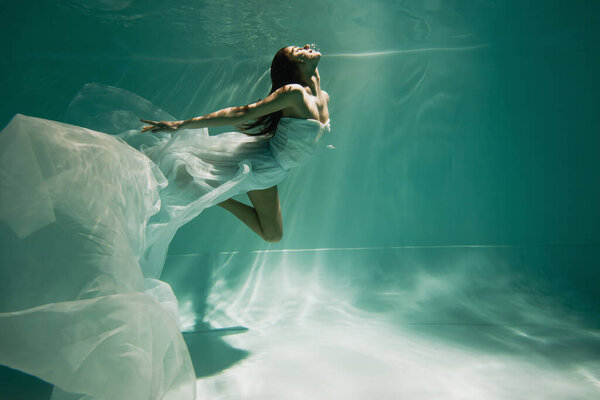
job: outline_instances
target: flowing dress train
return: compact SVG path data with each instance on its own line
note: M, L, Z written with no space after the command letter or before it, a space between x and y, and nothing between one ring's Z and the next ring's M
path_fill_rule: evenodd
M317 150L330 125L314 120L282 118L274 137L251 137L236 131L209 137L207 129L188 130L154 135L133 130L111 135L77 126L17 114L0 134L0 344L0 363L36 376L55 385L54 399L193 399L195 395L195 375L188 351L178 326L177 301L169 285L159 279L169 245L177 229L207 208L238 194L275 185Z

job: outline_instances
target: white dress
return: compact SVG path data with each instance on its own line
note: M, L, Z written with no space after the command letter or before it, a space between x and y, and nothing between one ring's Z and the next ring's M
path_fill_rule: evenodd
M0 134L0 363L38 377L55 385L54 399L194 399L196 376L177 321L177 302L169 285L158 280L170 242L178 228L198 215L202 210L243 192L271 187L284 179L289 169L301 164L320 147L322 135L329 133L329 125L313 120L281 118L274 138L254 137L235 132L212 136L204 129L155 134L131 131L115 136L71 125L17 114Z
M163 267L168 245L178 228L195 217L204 209L219 203L240 193L272 187L284 179L289 169L299 166L319 148L323 135L330 130L329 121L325 124L313 119L282 117L279 122L276 134L271 138L260 136L250 136L237 132L231 132L209 137L207 129L178 131L160 144L149 147L139 144L139 149L155 162L166 177L169 183L161 192L161 211L150 219L146 237L148 248L141 260L141 265L145 276L158 278ZM137 132L123 140L135 139L133 145L137 147L139 136Z

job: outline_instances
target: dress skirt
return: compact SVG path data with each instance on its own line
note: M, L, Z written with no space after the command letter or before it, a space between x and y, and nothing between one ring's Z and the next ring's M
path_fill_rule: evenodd
M195 395L195 376L189 353L179 329L177 314L177 301L169 285L159 280L169 244L178 228L198 215L202 210L237 194L276 185L288 174L274 160L269 151L267 138L251 137L235 132L210 137L205 129L155 135L131 130L116 136L72 125L17 114L0 134L0 352L0 363L35 376L55 385L53 399L193 399Z

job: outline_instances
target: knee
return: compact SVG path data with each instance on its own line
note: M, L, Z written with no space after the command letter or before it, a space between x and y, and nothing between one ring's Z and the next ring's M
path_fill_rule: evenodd
M283 236L283 232L279 230L275 230L277 231L266 232L263 236L263 238L265 241L273 243L281 241L281 240Z

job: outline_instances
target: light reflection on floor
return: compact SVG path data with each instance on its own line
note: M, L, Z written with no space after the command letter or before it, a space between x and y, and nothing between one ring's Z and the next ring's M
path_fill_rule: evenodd
M185 334L198 376L198 399L363 399L367 398L388 399L513 399L517 398L570 399L590 399L600 394L600 334L590 316L585 290L574 298L560 275L561 263L572 255L569 249L539 250L491 249L393 249L388 251L377 250L296 252L292 253L176 256L170 258L163 278L171 283L180 299L184 329L192 329L190 316L197 315L199 333ZM588 249L577 261L582 264L582 257L593 259L597 249ZM224 330L208 332L211 328L246 327L248 331ZM554 259L554 266L547 263L548 257ZM202 283L194 288L189 282Z

